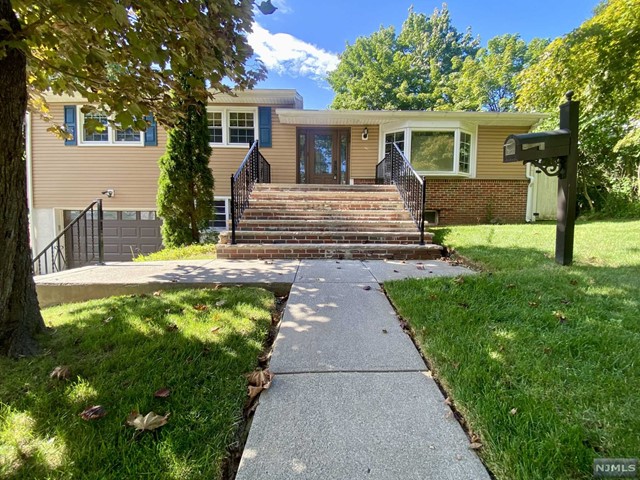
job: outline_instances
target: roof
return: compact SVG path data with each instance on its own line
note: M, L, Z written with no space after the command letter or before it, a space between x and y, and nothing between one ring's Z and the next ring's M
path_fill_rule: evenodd
M548 114L536 113L509 112L429 111L394 111L378 110L374 111L366 110L313 110L291 109L277 109L276 111L281 123L301 125L362 125L383 124L391 122L412 121L441 121L448 120L469 122L489 126L524 126L531 127L543 119L547 118Z

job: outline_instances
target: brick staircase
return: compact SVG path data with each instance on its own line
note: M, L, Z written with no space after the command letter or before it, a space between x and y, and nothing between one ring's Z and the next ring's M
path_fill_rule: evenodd
M371 185L344 186L326 185L257 184L250 197L249 207L245 211L236 232L236 245L230 245L230 233L222 235L217 251L218 258L236 259L303 258L370 259L431 259L440 257L442 247L431 244L432 234L425 232L425 245L419 245L420 234L410 215L405 209L401 198L395 186Z

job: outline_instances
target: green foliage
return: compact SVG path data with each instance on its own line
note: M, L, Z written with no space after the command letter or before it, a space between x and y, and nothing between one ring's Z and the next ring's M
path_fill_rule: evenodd
M253 18L251 0L220 0L213 2L206 0L186 0L178 2L95 0L90 2L59 0L12 0L23 29L14 43L0 45L0 55L6 47L16 47L26 51L28 58L28 78L33 106L47 113L47 108L38 92L49 91L54 94L77 94L106 111L119 113L118 120L125 128L134 124L139 128L147 128L142 117L152 111L160 122L171 125L181 113L173 108L172 90L177 97L191 96L205 102L208 94L205 84L213 91L227 91L229 83L248 89L266 73L261 63L256 61L254 70L244 65L252 54L245 34L250 30ZM181 80L187 71L203 81L185 85Z
M211 152L206 113L206 105L192 98L191 102L179 100L175 104L175 110L186 112L169 132L166 151L159 160L160 174L158 184L157 202L158 214L163 219L162 230L163 244L168 247L175 247L200 242L200 231L207 227L214 214L213 177L209 164Z
M43 316L51 331L40 338L45 355L22 361L0 358L0 479L135 479L146 478L169 479L226 479L223 470L228 447L238 439L238 425L247 397L247 373L255 369L269 330L274 302L273 294L261 289L243 287L160 292L156 295L131 295L60 306L43 310ZM166 425L153 433L135 434L125 422L132 409L143 413L171 414ZM79 415L87 406L100 405L106 410L106 417L86 422ZM71 374L67 380L50 378L49 374L56 366L68 366ZM154 392L163 388L171 390L168 398L154 398Z
M602 208L608 194L617 196L627 191L627 204L638 204L640 198L640 0L607 0L597 8L593 17L569 34L552 42L541 55L539 61L521 74L518 105L521 109L553 112L555 119L558 106L567 90L574 90L576 99L581 101L581 130L579 166L580 191L586 203L593 208ZM625 188L629 180L635 185L630 191ZM545 127L556 127L553 123Z
M486 48L481 48L474 57L468 56L462 64L462 68L451 85L454 91L455 108L461 110L515 111L515 101L518 88L517 76L522 70L536 61L541 52L550 41L543 39L533 39L528 46L517 34L506 34L490 39Z
M553 259L555 224L456 227L439 229L440 239L485 271L462 279L425 279L386 283L385 289L403 318L410 324L436 378L443 384L449 397L484 447L478 452L497 479L591 479L594 457L637 457L640 402L640 326L637 313L640 308L640 252L636 243L640 235L640 221L580 223L576 224L575 263L572 267L558 266Z
M336 70L329 74L328 81L336 93L332 107L338 109L401 109L406 110L443 108L452 104L448 83L450 77L466 57L474 55L478 47L478 40L473 38L470 32L460 33L453 27L447 7L443 5L441 10L436 9L430 17L411 10L398 36L393 27L383 28L368 37L359 37L353 45L347 45Z
M187 260L210 259L212 260L216 258L216 246L213 244L194 244L180 247L164 248L158 251L144 255L140 255L134 258L133 262L165 261L168 260Z

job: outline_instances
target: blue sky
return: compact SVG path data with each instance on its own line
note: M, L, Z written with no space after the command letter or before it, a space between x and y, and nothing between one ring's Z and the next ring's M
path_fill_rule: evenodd
M333 94L324 77L337 63L339 54L344 50L346 43L352 44L358 36L368 36L381 26L394 25L398 32L412 4L415 11L430 14L442 5L442 1L426 0L271 0L278 10L271 16L256 14L253 34L249 35L249 41L258 57L265 63L269 72L268 78L256 88L296 88L303 97L305 109L325 109L332 102ZM479 36L483 45L492 37L506 33L518 33L527 41L535 37L555 38L571 31L591 16L599 0L449 0L448 5L454 26L461 32L470 26L474 36Z

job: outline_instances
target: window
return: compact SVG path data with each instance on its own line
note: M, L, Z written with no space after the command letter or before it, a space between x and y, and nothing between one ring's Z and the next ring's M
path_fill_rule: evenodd
M234 144L244 144L253 143L255 135L254 122L254 116L253 112L229 112L229 143Z
M223 143L223 135L222 116L222 112L207 112L207 120L209 132L209 143Z
M227 199L214 199L214 219L209 222L209 227L218 230L226 230L228 217L227 216Z
M218 146L240 146L245 148L257 138L258 121L257 120L257 109L253 108L223 107L216 109L213 107L207 111L207 122L209 134L209 143Z
M455 143L455 132L421 131L413 131L411 138L411 162L415 170L426 172L453 172L453 166Z
M140 214L140 220L150 221L152 220L156 220L156 212L154 211L141 211Z
M137 220L137 212L135 211L122 211L121 215L122 220L127 221Z
M400 150L404 153L404 131L395 132L389 133L385 135L385 155L391 152L392 144L397 143Z
M116 211L105 211L107 210L103 211L103 220L117 220L118 218L118 212Z
M471 153L471 135L468 133L460 131L459 162L459 173L470 173Z
M78 108L81 124L81 129L82 135L81 140L81 144L90 145L106 145L123 144L142 145L143 136L141 132L132 128L120 129L109 123L109 117L106 113L97 111L91 112L84 114ZM90 122L91 130L86 126ZM102 128L98 127L101 123ZM99 129L93 129L97 126Z

